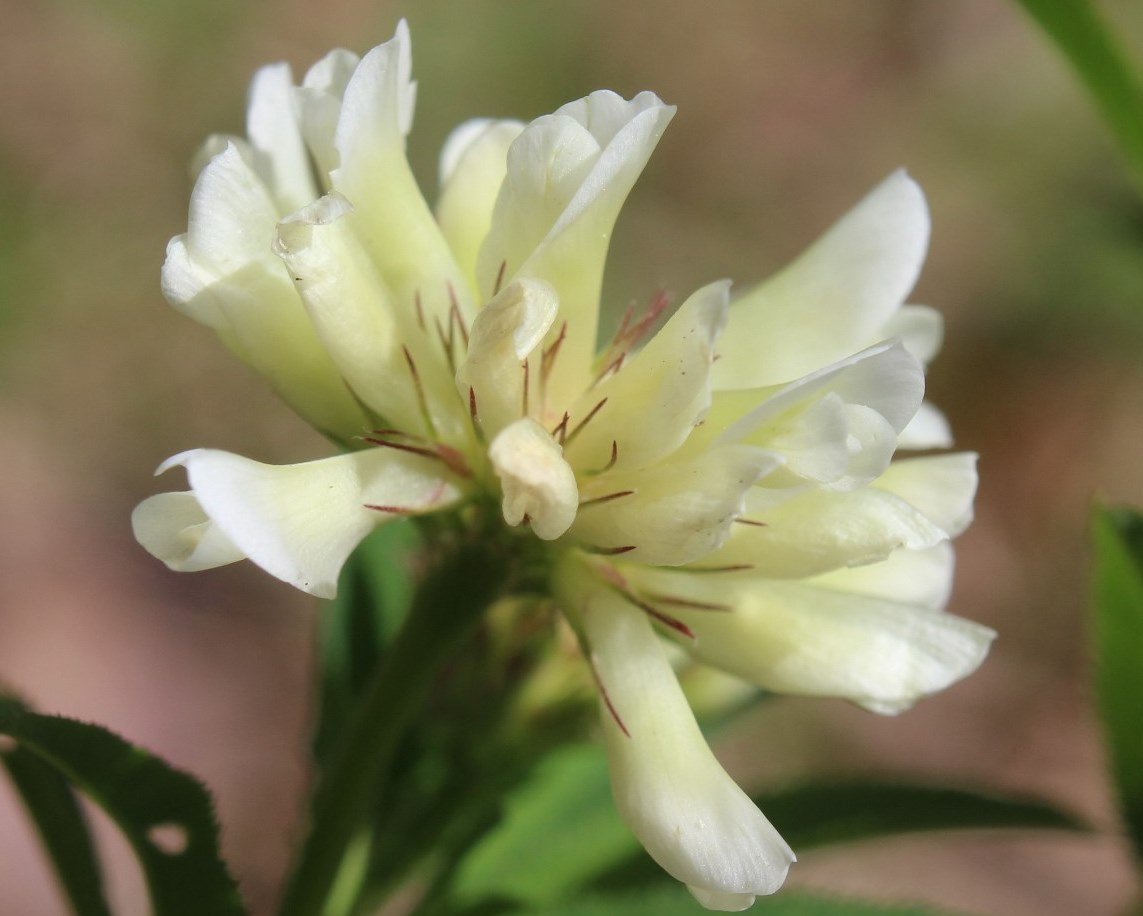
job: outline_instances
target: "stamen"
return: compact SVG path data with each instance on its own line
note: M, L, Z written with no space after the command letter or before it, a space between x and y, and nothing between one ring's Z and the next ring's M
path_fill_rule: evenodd
M569 432L566 438L566 442L570 443L574 438L586 425L603 407L609 399L605 397L599 401L577 425Z
M591 387L594 387L610 376L618 372L622 367L626 357L626 351L622 352L603 369L592 382Z
M732 610L731 606L726 604L713 602L704 602L676 596L653 593L647 593L648 599L664 604L698 610L723 611L728 612Z
M523 379L522 402L522 412L521 417L529 417L529 362L527 358L522 362Z
M602 556L613 556L623 554L637 549L637 545L629 545L617 547L605 547L590 545L584 545L583 549L590 553Z
M418 289L414 294L414 303L417 320L422 331L427 330L426 327L422 299Z
M580 509L612 501L627 496L632 495L638 491L631 489L629 490L619 491L582 501L578 504Z
M478 412L476 395L473 387L469 385L468 394L470 417L474 424L478 423Z
M380 447L384 447L419 455L432 459L440 459L441 457L437 451L431 447L423 446L417 446L400 443L369 437L363 437L363 441Z
M600 469L584 472L586 476L596 476L610 470L616 464L618 456L618 446L616 440L612 440L610 458L607 464Z
M506 269L507 264L506 260L502 260L494 283L493 296L494 296L500 292L501 287Z
M687 625L680 620L665 613L647 602L642 600L635 595L627 591L622 591L623 597L642 610L651 617L690 639L695 639L695 634Z
M402 350L415 388L420 409L428 432L431 438L436 438L437 431L429 409L425 392L414 360L406 345L402 345Z
M460 311L458 300L453 286L450 280L447 284L447 289L450 302L449 320L450 322L450 341L452 338L451 325L454 319L459 329L467 352L469 343L469 332L462 315Z
M616 724L626 737L630 738L631 735L617 711L611 700L607 690L593 662L590 666L595 683L605 706Z
M555 359L567 335L568 325L566 319L562 323L559 332L551 344L542 350L541 359L541 381L545 386L552 370Z
M411 515L415 510L405 507L384 505L372 504L364 504L365 508L372 510L391 514L402 515Z
M570 418L569 414L565 411L560 423L552 430L551 435L558 440L558 442L562 447L565 442L568 423Z
M452 323L450 317L449 327L447 337L445 333L439 317L434 316L434 324L438 338L446 357L447 362L449 366L450 374L455 375L456 370L453 347L454 347L454 335Z
M414 454L427 458L440 461L456 474L463 477L471 477L472 473L461 452L447 445L436 443L422 446L390 441L385 439L370 437L361 437L362 441L381 447L389 448ZM417 437L412 437L422 441L426 441Z
M722 566L685 566L686 573L712 574L721 573L731 573L751 570L755 567L751 564L733 564Z
M615 343L630 346L635 345L662 313L670 302L670 297L665 290L659 290L655 295L644 314L636 323L626 330L625 336L621 338L617 336Z
M736 523L754 527L768 527L767 523L742 517L737 517L732 520Z

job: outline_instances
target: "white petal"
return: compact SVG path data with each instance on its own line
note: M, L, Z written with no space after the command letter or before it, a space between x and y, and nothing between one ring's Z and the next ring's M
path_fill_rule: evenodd
M807 489L792 495L755 488L747 497L747 518L755 524L737 526L722 548L703 561L703 565L750 565L760 574L777 578L798 578L881 560L898 548L927 549L947 539L947 534L907 501L885 490L867 487L848 492Z
M472 327L466 359L457 369L456 382L463 402L470 403L470 390L481 426L487 438L495 437L506 425L526 414L538 415L539 396L527 396L525 371L531 388L531 361L527 370L524 365L542 341L558 312L558 302L553 289L545 281L519 280L511 283L478 313ZM533 360L538 383L541 362Z
M954 551L951 544L944 542L931 548L919 550L898 549L881 561L857 567L836 570L806 581L814 586L937 610L945 608L951 592L955 563Z
M247 114L247 133L255 156L255 167L274 196L279 212L288 213L309 203L318 195L307 150L300 129L298 107L290 68L285 62L259 68L251 82Z
M264 185L235 145L229 145L202 170L192 195L188 234L172 239L162 271L162 291L176 309L215 329L236 354L266 377L286 402L316 428L346 439L365 428L365 419L324 348L283 265L270 249L278 216Z
M431 327L434 317L446 324L453 297L466 318L474 311L467 285L457 267L449 247L419 189L405 155L405 135L411 123L414 89L410 77L411 48L406 25L402 20L393 39L367 53L353 73L344 91L335 138L339 164L332 176L333 187L351 202L355 209L350 219L365 249L373 256L387 286L393 291L396 306L412 312L418 299Z
M561 448L547 431L532 419L525 417L506 427L492 442L489 448L489 457L500 480L503 494L502 509L505 521L513 527L528 519L535 534L543 540L554 540L566 532L574 519L578 503L578 492L574 473L563 458Z
M313 65L304 77L303 84L297 91L301 129L307 145L328 188L329 175L338 167L338 155L335 143L335 136L345 89L360 61L357 55L343 49L334 49Z
M703 738L662 648L645 615L608 591L600 590L582 600L573 592L571 614L582 623L603 696L601 714L615 801L620 814L655 861L666 871L689 886L701 902L726 906L730 901L749 903L755 895L771 894L781 886L795 855L769 822L719 764Z
M964 531L973 519L973 504L978 482L976 453L956 453L899 460L892 463L873 486L894 493L907 501L953 537Z
M790 474L828 484L837 489L852 489L873 479L885 469L897 446L897 436L920 406L925 386L922 365L898 341L880 343L775 391L760 390L761 404L733 420L748 392L731 392L719 398L703 433L708 436L725 427L713 440L718 443L743 441L775 450L786 458L785 470Z
M581 491L581 509L570 532L579 540L594 547L625 552L629 557L648 564L676 565L691 562L718 548L726 540L734 519L742 513L746 493L757 479L777 466L778 458L758 448L734 445L709 450L692 457L662 463L635 472L600 474L586 482Z
M334 192L280 222L273 249L283 260L322 341L346 381L362 402L393 426L409 433L424 430L420 405L402 347L405 341L421 341L423 337L394 306L390 294L344 218L353 210L344 197ZM422 385L428 386L435 378L421 366ZM456 401L450 389L447 398L436 397L434 406L443 400L451 407ZM438 407L435 419L445 421L445 407ZM442 362L436 375L447 374Z
M880 339L896 338L901 340L910 353L922 363L927 365L938 353L943 342L944 325L943 316L935 309L928 306L916 305L904 305L877 331L876 336Z
M272 575L304 591L325 598L334 597L340 567L363 537L377 526L399 515L429 513L454 501L460 494L438 462L403 452L378 448L297 465L270 466L223 451L199 449L173 457L161 469L177 464L185 466L194 496L213 525L240 551Z
M508 148L524 128L522 122L507 120L475 119L462 124L451 133L441 152L440 171L441 194L436 209L437 219L459 265L469 282L473 295L479 295L476 273L479 248L490 230L495 202L506 173Z
M929 218L922 191L902 170L893 174L812 245L797 260L732 304L727 333L722 340L721 357L714 370L716 387L745 388L776 384L792 380L837 360L867 344L899 308L916 281L928 244Z
M244 554L234 546L218 527L212 523L191 492L167 492L150 497L139 504L132 514L132 528L136 540L154 556L176 571L196 571L219 567L246 558Z
M802 695L843 697L879 713L893 714L971 674L982 662L995 633L989 628L952 615L795 582L773 582L754 577L700 576L641 570L631 576L650 603L668 598L720 604L729 610L697 610L672 602L668 611L692 630L696 638L685 645L700 660L738 675L767 690Z
M569 460L577 466L585 466L610 453L613 441L618 447L615 471L641 468L659 460L679 448L710 407L709 375L713 357L713 343L724 325L729 292L729 281L721 281L704 287L689 297L655 337L621 370L585 393L571 411L571 427L602 401L606 401L568 447Z
M898 447L904 449L925 449L948 448L954 444L949 423L940 410L928 402L923 402L913 418L898 437Z
M543 278L555 287L561 303L561 318L567 320L567 334L549 379L549 401L555 404L570 403L590 379L590 365L595 346L599 300L604 264L614 222L623 203L675 110L650 93L642 93L629 101L602 90L531 123L510 147L506 177L493 213L492 226L478 258L478 278L486 297L495 290L498 276L506 281L517 275Z

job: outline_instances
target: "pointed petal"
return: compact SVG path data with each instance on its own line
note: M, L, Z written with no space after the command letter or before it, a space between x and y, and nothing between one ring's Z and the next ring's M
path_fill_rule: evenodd
M346 87L361 60L357 55L344 49L334 49L308 70L297 93L301 131L324 184L323 191L330 188L330 175L338 166L338 154L335 144L335 136Z
M967 452L906 459L893 462L874 484L877 488L886 490L903 498L948 533L949 537L955 537L967 528L973 517L973 504L978 482L976 454Z
M663 463L635 472L602 474L587 481L581 491L581 508L570 533L585 544L611 550L625 548L627 556L649 564L677 565L693 561L718 548L726 540L734 519L742 513L746 493L755 481L777 465L778 459L761 449L737 445L708 450L696 456ZM607 498L617 493L620 498Z
M168 492L149 497L139 504L132 514L132 528L136 540L150 553L175 571L196 571L219 567L246 558L212 522L191 492Z
M500 480L503 493L502 510L506 523L515 527L527 518L536 536L544 540L554 540L566 532L574 519L578 503L578 492L574 473L563 458L561 448L547 431L532 419L525 417L506 427L492 442L489 448L489 457Z
M647 91L628 101L609 91L598 91L530 124L509 148L507 174L493 213L492 226L478 258L478 281L486 297L494 293L498 277L531 276L549 281L556 289L569 330L549 380L550 402L568 404L588 384L595 343L603 268L613 226L623 203L675 110Z
M640 469L669 455L685 441L711 404L709 377L713 356L713 343L724 325L729 293L729 280L711 284L693 294L644 348L618 372L586 392L570 412L572 423L588 414L600 401L607 401L568 447L569 460L580 467L610 452L612 441L618 445L616 471Z
M348 217L366 250L371 253L387 286L392 290L396 306L411 311L418 296L431 324L432 318L446 319L451 305L450 288L466 318L473 310L468 290L442 234L417 185L405 154L405 136L411 124L415 89L410 79L411 49L407 27L402 20L393 39L367 52L349 80L343 96L335 138L339 164L332 176L333 187L352 203L355 211Z
M373 528L399 515L429 513L457 499L460 493L439 463L411 454L377 448L297 465L270 466L223 451L200 449L174 456L160 470L176 465L185 466L194 496L210 522L232 545L272 575L300 589L323 598L335 596L338 573L352 550ZM369 509L370 504L395 510Z
M531 388L531 368L526 369L524 364L543 340L558 311L558 301L551 286L539 280L518 280L511 283L478 313L471 330L466 360L457 369L456 382L463 401L468 403L471 390L482 430L488 438L494 437L506 426L526 413L538 415L539 396L529 396L526 387ZM539 373L539 360L533 360L537 377Z
M803 253L797 260L734 303L714 375L717 388L747 388L781 383L801 376L857 350L869 342L899 308L916 281L927 248L929 229L928 210L919 186L902 171L894 173Z
M696 610L672 604L670 612L692 630L696 638L685 645L700 660L742 677L767 690L800 695L843 697L878 713L893 714L969 675L981 664L995 635L991 629L955 616L918 607L844 593L799 582L774 582L755 577L703 577L672 572L639 570L630 579L654 593L721 604L730 610Z
M795 855L762 813L728 775L708 748L676 679L661 644L644 614L605 589L583 597L573 588L571 614L581 622L602 693L601 715L610 768L613 794L620 814L654 860L670 874L687 885L701 902L739 910L753 901L755 895L773 894L782 884Z
M489 233L496 199L506 174L508 149L524 128L523 122L508 120L475 119L463 123L450 134L442 150L440 161L440 179L441 193L436 210L437 219L474 296L481 299L476 273L480 247Z
M881 560L898 548L927 549L947 539L946 533L905 500L892 493L870 486L847 492L808 489L792 494L755 488L747 498L747 516L753 524L736 526L729 541L702 563L717 565L750 564L758 574L778 578L798 578Z
M300 129L298 106L290 68L285 62L259 68L250 85L247 115L247 133L254 155L255 168L273 195L279 212L287 213L311 203L319 193L314 183L309 157Z

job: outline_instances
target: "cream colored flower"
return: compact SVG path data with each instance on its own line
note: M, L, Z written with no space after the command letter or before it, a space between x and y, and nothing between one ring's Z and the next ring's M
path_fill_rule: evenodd
M199 570L247 558L290 585L331 598L342 564L367 532L393 518L454 511L459 523L498 503L505 550L534 535L546 544L549 593L578 634L596 678L617 806L653 857L710 909L738 910L781 886L794 854L709 752L666 659L660 635L677 642L693 656L769 690L846 698L880 713L894 713L966 676L981 663L994 634L980 625L943 613L953 572L949 540L968 525L976 482L975 457L963 453L892 461L897 449L948 446L948 423L923 400L924 366L940 346L940 315L905 302L925 257L929 221L921 190L903 172L893 174L785 270L731 303L729 282L714 282L688 297L652 337L666 301L626 317L611 340L596 348L603 264L618 211L675 110L647 92L628 100L603 90L528 123L474 120L455 130L441 154L441 193L434 215L416 186L403 151L413 109L409 38L403 23L394 38L360 58L334 50L295 86L284 64L259 70L251 89L246 137L209 140L194 189L188 231L170 242L162 287L173 306L212 328L307 420L354 451L300 465L276 468L213 449L183 452L160 467L184 466L191 490L145 499L132 519L139 542L175 570Z

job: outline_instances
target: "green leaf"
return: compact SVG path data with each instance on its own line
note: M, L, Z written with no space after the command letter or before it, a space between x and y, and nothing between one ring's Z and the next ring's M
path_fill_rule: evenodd
M795 850L842 842L864 841L903 833L971 829L1086 829L1079 820L1041 801L997 794L975 789L896 783L857 782L836 784L809 784L770 794L755 796L755 800Z
M34 822L62 889L77 916L112 916L103 889L102 875L86 819L74 793L66 781L53 766L19 744L0 754L0 758Z
M601 748L591 744L562 748L544 759L529 781L509 797L503 822L477 845L462 864L452 891L456 900L470 903L483 898L506 898L537 906L552 905L602 872L642 854L639 844L621 821L612 801L605 757Z
M207 791L198 781L101 727L58 716L36 714L14 697L0 695L0 734L13 738L21 750L50 765L97 804L117 823L137 856L148 887L155 916L242 916L245 912L236 885L219 855L218 828ZM52 815L44 808L33 815L38 822ZM43 796L24 796L26 802L39 804Z
M701 916L710 912L697 903L680 884L649 888L639 893L593 897L561 906L525 911L546 916L642 916L651 912L659 916ZM942 911L923 905L885 903L816 895L803 892L780 892L772 897L759 898L749 912L769 916L938 916Z
M1095 601L1096 685L1100 712L1122 814L1137 858L1143 862L1143 730L1140 726L1140 698L1143 694L1143 517L1130 509L1096 509L1094 524L1095 558Z
M314 737L314 757L322 764L349 720L351 712L369 681L385 648L393 637L410 604L413 591L410 554L418 542L417 530L410 520L399 519L380 527L360 544L342 570L337 597L322 608L320 620L320 709Z
M1047 33L1071 64L1093 97L1120 144L1134 170L1139 189L1143 192L1143 86L1090 0L1019 0L1024 7Z

